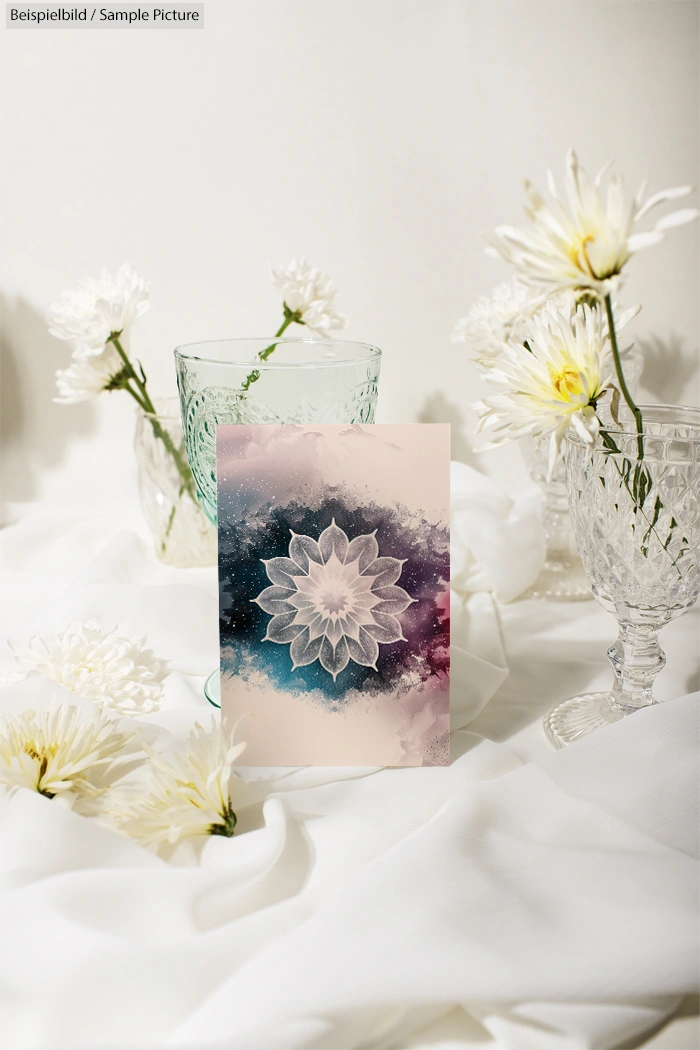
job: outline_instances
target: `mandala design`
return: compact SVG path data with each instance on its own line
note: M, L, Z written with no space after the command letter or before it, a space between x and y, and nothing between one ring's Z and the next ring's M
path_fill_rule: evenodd
M292 533L288 556L263 561L271 584L254 601L271 617L264 640L289 645L294 669L317 661L334 679L351 661L375 670L380 645L405 640L398 616L414 601L403 588L396 586L405 560L379 556L379 547L374 533L359 536L351 541L334 520L316 540L309 536Z

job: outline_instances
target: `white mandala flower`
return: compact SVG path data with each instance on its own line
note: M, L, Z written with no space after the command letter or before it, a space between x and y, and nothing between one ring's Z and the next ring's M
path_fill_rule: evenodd
M105 712L86 713L75 705L63 705L42 711L24 710L21 714L4 716L0 722L0 782L12 788L27 788L51 798L58 796L72 802L96 798L104 792L113 758L131 739L134 734L121 731L118 722L108 718ZM93 782L90 775L99 772L102 786Z
M93 621L83 624L73 624L49 640L33 637L25 648L9 643L22 670L11 677L16 681L35 675L46 676L67 689L102 706L110 708L123 715L138 716L158 710L162 702L163 680L168 673L166 664L158 658L152 650L144 648L145 638L132 638L119 634L117 630L105 631Z
M484 398L477 407L479 418L477 431L492 426L497 437L486 447L494 447L527 435L540 439L550 436L550 476L556 462L565 430L571 424L587 443L592 443L600 430L594 403L612 383L613 365L604 318L600 310L583 307L571 314L550 306L544 308L531 322L527 331L528 350L523 344L509 343L497 365L483 374L486 381L499 389L497 394Z
M114 793L104 815L121 830L147 846L173 845L185 838L204 835L232 836L237 820L231 796L232 765L247 745L243 742L233 745L234 738L214 718L208 732L198 722L190 733L182 751L172 753L168 759L147 745L142 746L149 758L148 779L145 790L141 783Z
M79 282L76 288L62 292L60 301L51 306L46 320L50 333L58 338L75 342L74 356L81 358L102 354L112 332L121 332L135 322L149 307L148 298L151 285L138 275L130 264L124 263L113 277L107 270L103 270L99 278L87 278Z
M666 230L698 218L698 209L686 208L664 216L647 232L634 233L634 228L657 204L687 196L692 190L692 186L681 186L658 192L645 200L645 184L630 203L625 202L622 182L618 175L611 176L604 193L603 181L608 165L592 180L578 162L575 152L571 148L567 156L566 192L568 200L564 202L558 195L553 176L548 174L549 197L545 200L530 182L525 183L528 204L524 210L531 224L526 228L504 226L497 228L490 244L499 256L514 265L527 283L553 291L561 289L588 290L594 295L602 297L612 292L619 286L623 269L633 253L663 240Z
M334 679L350 662L376 669L380 643L387 644L405 639L397 616L414 601L403 588L396 586L405 560L380 556L375 533L358 536L351 541L334 520L315 541L311 536L292 534L288 557L279 557L264 561L271 584L254 601L271 617L264 640L289 645L294 669L317 661Z
M346 328L348 321L347 317L337 312L334 301L337 293L333 288L330 276L322 271L311 267L304 257L294 259L285 267L271 268L271 275L273 283L282 296L284 304L291 313L298 314L301 322L320 334L327 334L331 331Z
M56 371L56 383L59 396L53 398L56 403L72 404L91 399L110 387L113 381L123 370L123 363L115 348L110 343L101 354L84 358L74 357L68 369Z

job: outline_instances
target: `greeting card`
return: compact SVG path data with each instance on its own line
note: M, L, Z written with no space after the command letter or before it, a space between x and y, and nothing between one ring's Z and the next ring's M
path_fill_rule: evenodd
M237 735L249 743L240 760L246 765L448 765L449 759L449 425L295 425L217 426L217 456L222 717L228 725L245 716Z

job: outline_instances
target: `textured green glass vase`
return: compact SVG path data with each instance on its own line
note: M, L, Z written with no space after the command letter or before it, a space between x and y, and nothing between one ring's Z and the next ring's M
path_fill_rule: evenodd
M216 425L221 424L343 423L370 423L374 421L381 356L381 350L367 344L318 337L296 338L268 338L221 340L180 346L175 351L178 384L187 455L195 481L198 497L209 519L216 524ZM259 357L274 345L274 350L264 361Z

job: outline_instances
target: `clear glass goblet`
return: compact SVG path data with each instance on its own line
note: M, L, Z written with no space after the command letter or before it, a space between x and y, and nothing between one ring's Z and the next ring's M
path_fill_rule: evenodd
M537 448L533 438L528 436L521 439L519 443L530 476L542 490L542 521L545 538L545 560L537 580L522 597L548 601L573 601L590 600L592 596L591 588L578 555L568 505L564 456L558 458L551 481L547 480L549 457L549 442L545 440Z
M339 423L374 423L381 356L381 350L368 344L318 337L285 337L219 340L179 346L174 352L186 449L199 500L212 524L217 522L216 483L216 425L223 424ZM219 706L219 674L217 670L205 684L205 695L214 706Z
M652 693L653 681L666 662L657 637L663 625L683 614L696 602L700 588L700 409L678 406L641 405L644 426L642 459L633 422L625 419L622 430L612 425L602 433L593 451L570 429L565 436L568 500L579 552L596 600L619 621L619 638L607 652L614 671L612 691L577 695L554 708L544 719L545 734L557 748L655 702Z

